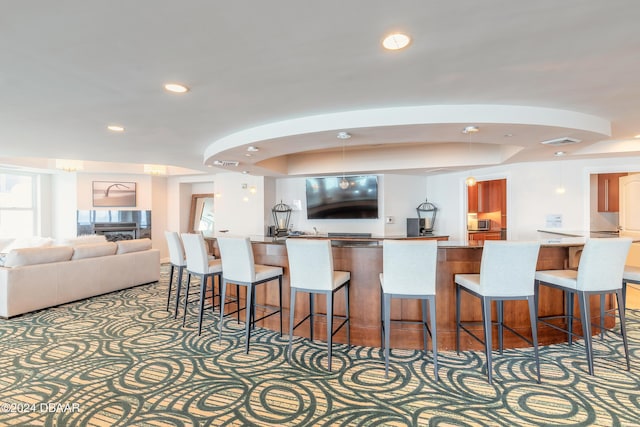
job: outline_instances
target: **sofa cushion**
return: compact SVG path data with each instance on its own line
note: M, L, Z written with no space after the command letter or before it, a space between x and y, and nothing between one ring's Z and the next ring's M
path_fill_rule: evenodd
M22 238L17 238L3 248L1 252L8 253L15 249L45 247L51 246L53 243L53 238L37 237L24 237Z
M102 243L107 242L105 235L99 235L95 234L93 235L83 235L73 238L69 238L61 239L59 242L60 245L66 245L74 247L81 245L94 244Z
M143 239L123 240L116 242L118 247L116 254L124 254L134 252L142 251L151 249L152 245L151 240L147 238L143 238Z
M117 249L117 244L114 242L103 242L105 243L87 244L79 245L75 247L73 253L72 260L106 256L115 254Z
M13 250L7 254L4 267L16 267L37 264L41 264L65 261L67 261L71 259L73 252L73 248L66 246L54 246L50 247L24 248Z

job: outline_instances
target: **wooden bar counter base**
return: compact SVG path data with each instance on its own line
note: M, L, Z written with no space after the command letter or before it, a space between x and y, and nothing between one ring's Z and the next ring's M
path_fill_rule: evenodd
M381 327L379 274L382 270L382 239L332 240L333 244L334 270L351 271L350 305L351 313L351 343L355 345L381 347ZM436 295L438 348L442 350L455 350L455 294L454 275L460 273L479 273L483 242L449 242L446 236L430 237L438 240L437 283ZM289 284L287 252L283 239L263 238L253 239L253 250L256 263L284 267L283 292L283 307L284 331L288 331ZM544 244L540 248L537 270L562 269L570 265L570 258L581 247L580 243L564 244L560 243ZM391 348L422 349L422 334L420 324L392 323ZM524 335L530 337L530 322L527 301L504 301L504 323ZM564 313L565 301L561 291L547 287L540 287L539 316L560 315ZM391 311L392 320L417 321L421 319L420 301L393 299ZM481 308L479 301L464 294L461 305L461 320L479 322L469 327L482 337ZM256 303L261 304L278 305L277 285L268 285L256 288ZM539 344L566 342L566 334L551 328L539 326ZM307 295L300 295L296 303L296 323L309 311ZM503 338L505 348L520 347L527 344L506 330ZM482 350L482 346L466 334L461 334L461 350L469 349ZM325 340L326 323L324 317L316 317L315 339ZM279 330L279 319L275 315L257 324L275 331ZM335 298L335 314L344 314L344 298ZM599 312L599 298L594 296L591 300L592 315L597 316ZM318 312L325 313L325 298L317 298L315 305ZM296 335L308 337L308 321L296 330ZM346 334L344 328L334 338L335 343L346 343ZM208 239L212 252L219 256L215 239ZM606 308L613 308L613 300L607 297ZM611 328L615 320L607 319L605 326ZM575 331L579 333L579 322L575 322L577 327ZM492 309L495 320L495 305Z

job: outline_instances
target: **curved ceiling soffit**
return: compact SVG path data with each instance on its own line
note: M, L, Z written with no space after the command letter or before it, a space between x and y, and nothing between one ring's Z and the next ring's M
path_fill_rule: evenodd
M224 160L225 153L238 148L258 144L263 148L271 149L275 147L274 142L280 139L302 135L326 132L349 131L364 128L376 128L398 126L416 126L452 124L506 124L560 128L583 131L607 137L611 135L611 122L596 116L565 110L537 107L500 105L430 105L428 106L400 107L359 110L310 116L271 123L246 129L226 136L211 143L206 149L204 155L204 163L210 165L216 160ZM288 143L286 149L272 149L269 153L270 158L291 154L302 153L309 148L305 146L296 147ZM464 136L456 130L454 138L461 142L465 141Z

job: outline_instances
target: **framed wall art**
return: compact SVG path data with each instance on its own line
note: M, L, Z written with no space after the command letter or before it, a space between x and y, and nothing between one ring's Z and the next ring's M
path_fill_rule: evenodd
M96 181L93 181L92 185L93 197L93 207L136 207L136 182L130 182Z

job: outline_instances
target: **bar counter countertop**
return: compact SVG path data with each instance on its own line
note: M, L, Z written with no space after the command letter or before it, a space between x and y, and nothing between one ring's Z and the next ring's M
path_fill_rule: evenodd
M332 240L334 264L336 270L351 271L351 343L355 345L380 347L381 330L379 274L382 270L382 240L387 239L402 239L406 236L362 237L351 238L308 235L287 238L327 238ZM447 236L426 236L417 238L438 239L438 250L436 296L438 348L442 350L455 350L455 294L454 275L461 273L479 273L483 241L449 241ZM537 266L537 270L561 269L575 267L586 238L580 237L567 237L555 236L550 239L540 239L541 245ZM289 285L287 252L285 244L286 238L252 236L255 263L284 267L283 292L283 305L284 335L288 330ZM419 324L392 323L391 348L422 349L422 334ZM530 329L528 308L526 301L505 301L505 323L526 336L530 336ZM539 315L563 315L565 305L563 292L549 287L540 287ZM415 300L393 299L391 313L392 319L413 321L421 319L420 303ZM478 300L463 294L462 307L462 320L481 322L481 310ZM277 305L277 293L273 284L256 288L256 300L258 304ZM539 340L541 344L547 344L566 341L566 335L551 328L544 327L539 329ZM296 322L308 311L308 297L302 294L296 302L297 311ZM461 349L482 349L481 345L465 334L461 334ZM326 323L324 317L316 317L316 339L325 340ZM507 332L504 337L505 348L522 346L523 342ZM278 316L272 316L258 325L274 330L279 330ZM335 309L337 314L344 312L343 298L338 296L335 300ZM296 335L308 337L308 322L296 329ZM594 315L599 312L599 298L593 297L591 303L591 310ZM347 342L344 328L334 338L334 342ZM319 298L315 305L317 311L324 313L325 303L323 298ZM213 253L219 255L214 237L207 240ZM613 299L606 298L606 308L613 308ZM482 335L482 327L480 322L475 329L478 334ZM607 318L606 327L612 327L614 321Z

